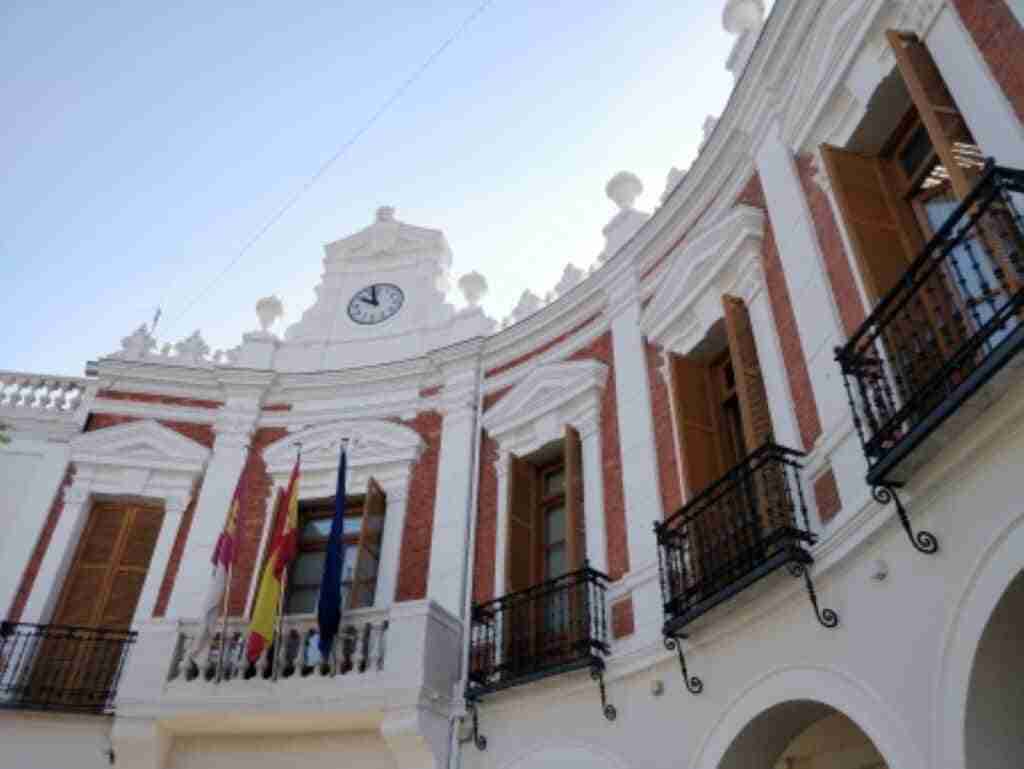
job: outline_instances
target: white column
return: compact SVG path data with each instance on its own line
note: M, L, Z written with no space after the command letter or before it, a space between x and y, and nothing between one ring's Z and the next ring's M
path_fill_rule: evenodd
M164 501L164 512L161 525L134 617L136 621L146 620L152 617L167 568L171 551L178 532L184 512L188 506L189 498L173 497Z
M824 267L811 216L791 151L780 136L777 119L768 129L755 158L768 205L769 215L775 235L784 278L787 286L823 430L827 434L848 417L848 407L839 369L834 359L834 348L845 341L834 300Z
M616 292L610 299L609 312L612 316L612 329L620 455L622 466L628 548L631 572L657 561L657 552L653 524L664 516L658 478L653 421L644 339L640 329L640 307L635 276L629 273L616 280Z
M207 466L194 513L188 538L168 606L167 616L177 618L195 618L200 616L209 578L212 551L223 528L236 485L246 462L249 437L248 432L226 431L218 432L211 457Z
M428 596L453 615L460 616L462 611L464 560L467 556L468 538L468 523L471 506L470 496L473 478L473 449L476 424L473 391L463 393L462 402L445 409L441 442L428 578Z
M3 533L0 537L0 612L6 612L13 601L23 575L28 565L66 472L69 453L68 445L33 441L29 442L15 438L0 456L0 460L19 469L22 464L33 469L21 479L26 483L24 493L11 500L10 516L3 522Z
M786 375L786 367L782 355L775 322L771 309L767 292L762 289L747 304L754 332L755 340L770 411L774 436L777 443L788 448L803 450L802 442L797 426L789 384Z
M64 506L39 568L21 620L28 623L47 623L56 607L66 574L71 565L77 543L80 538L88 516L90 497L89 487L91 482L88 478L76 477L75 481L64 491Z
M586 531L586 556L590 563L591 568L603 573L607 573L608 564L607 549L607 536L604 500L603 467L601 452L601 433L599 423L596 419L578 426L581 439L584 493L584 515Z
M382 486L386 499L386 506L384 528L382 533L381 552L375 595L374 606L378 608L389 607L395 600L400 563L402 534L404 530L408 498L409 477L407 476L402 484L389 484L382 482Z
M498 459L495 464L498 491L497 498L494 593L496 597L503 595L506 591L506 560L509 518L508 503L508 474L509 456L507 451L500 451Z

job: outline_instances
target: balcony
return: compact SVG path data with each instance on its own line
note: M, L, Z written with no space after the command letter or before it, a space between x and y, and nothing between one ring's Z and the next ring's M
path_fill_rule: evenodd
M857 429L868 464L867 482L876 489L876 498L883 502L920 467L955 437L1024 372L1024 363L1015 357L1024 345L1024 224L1020 212L1024 201L1024 172L995 166L990 161L976 187L945 222L895 286L882 300L846 345L836 351ZM918 549L934 553L933 538Z
M604 657L609 654L605 600L608 577L586 566L582 569L485 603L475 604L472 610L469 673L466 699L474 703L485 695L546 677L587 668L601 686L603 712L610 721L616 717L614 707L606 703L603 683Z
M810 529L808 513L799 478L801 453L770 443L749 455L746 459L664 521L654 525L659 547L659 564L665 619L663 631L670 649L678 647L674 639L686 637L683 628L764 577L786 565L796 577L804 576L818 620L827 627L838 625L838 617L829 608L820 612L807 569L813 560L808 549L816 540Z
M0 626L0 708L104 714L112 713L119 682L129 649L136 639L135 632L94 628L3 622Z

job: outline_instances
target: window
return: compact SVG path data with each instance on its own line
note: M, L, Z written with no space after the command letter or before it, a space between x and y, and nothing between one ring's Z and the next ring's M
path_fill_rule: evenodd
M374 604L385 508L385 495L372 478L365 495L347 497L343 523L342 546L342 605L348 608L365 608ZM334 514L334 499L326 499L302 504L300 508L300 521L298 553L289 570L285 614L310 614L316 611L324 565L327 553L327 544Z

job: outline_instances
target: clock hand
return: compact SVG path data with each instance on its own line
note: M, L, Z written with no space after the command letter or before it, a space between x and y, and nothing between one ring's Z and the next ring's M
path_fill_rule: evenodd
M372 300L372 304L376 307L379 303L377 298L376 285L370 287Z

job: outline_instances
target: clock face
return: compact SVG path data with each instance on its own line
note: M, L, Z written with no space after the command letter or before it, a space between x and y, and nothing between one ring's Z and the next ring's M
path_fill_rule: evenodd
M378 283L363 288L353 296L348 305L348 315L356 323L366 325L373 325L384 321L395 315L401 308L404 302L404 294L398 286L386 283Z

